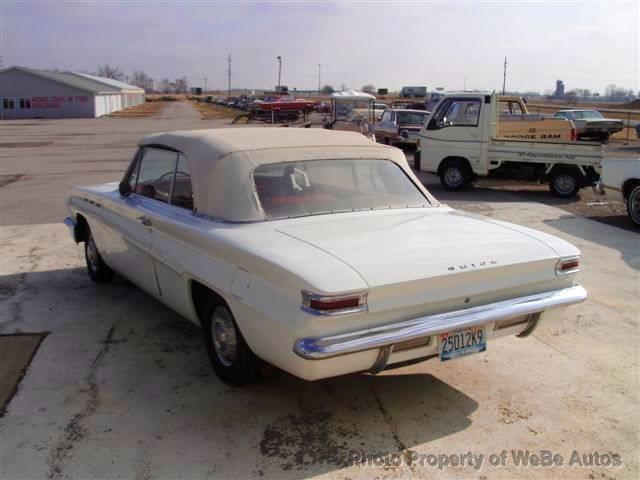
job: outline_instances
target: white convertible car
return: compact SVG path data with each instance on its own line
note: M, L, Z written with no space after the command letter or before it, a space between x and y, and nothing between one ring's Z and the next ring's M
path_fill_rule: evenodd
M246 128L163 133L144 138L121 183L75 188L68 196L69 217L65 220L76 242L84 242L88 273L95 282L111 281L116 271L188 319L203 327L205 345L215 372L229 384L240 384L253 379L264 361L302 378L311 380L364 371L374 372L435 357L445 360L486 350L487 341L504 335L526 336L539 324L562 318L564 307L586 300L587 292L575 283L580 251L566 241L531 229L458 211L437 202L412 173L401 150L372 142L360 134L316 129Z

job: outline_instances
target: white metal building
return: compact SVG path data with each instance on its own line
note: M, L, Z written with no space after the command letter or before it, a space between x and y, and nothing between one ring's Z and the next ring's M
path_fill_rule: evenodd
M37 118L88 118L99 117L144 102L144 90L115 80L72 72L57 72L14 66L0 70L0 116L4 119Z

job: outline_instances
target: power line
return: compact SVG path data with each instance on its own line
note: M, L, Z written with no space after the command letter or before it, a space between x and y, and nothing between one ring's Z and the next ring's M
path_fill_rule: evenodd
M228 95L230 98L231 94L231 65L232 61L231 54L229 54L228 57Z

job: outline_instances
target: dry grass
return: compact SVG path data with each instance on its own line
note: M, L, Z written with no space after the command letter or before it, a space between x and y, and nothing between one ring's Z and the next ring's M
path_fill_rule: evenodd
M233 119L238 113L233 109L229 108L219 105L214 104L195 101L190 101L191 105L198 111L203 119Z
M143 118L151 116L155 114L161 110L167 102L163 101L153 101L151 102L146 102L142 104L127 108L127 109L115 112L105 117L124 118Z

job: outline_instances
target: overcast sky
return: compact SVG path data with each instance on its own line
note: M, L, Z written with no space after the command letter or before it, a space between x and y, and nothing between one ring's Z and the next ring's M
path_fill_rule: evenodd
M442 86L449 90L462 89L465 79L467 89L501 89L503 57L508 56L507 90L554 90L556 78L565 80L566 89L585 88L602 92L607 84L614 83L637 92L640 88L640 1L620 2L447 2L388 2L384 3L348 2L245 3L199 2L111 2L93 3L1 1L1 52L4 65L95 71L99 64L107 63L118 66L127 74L138 68L155 78L187 76L191 85L202 85L206 75L210 87L226 88L227 54L232 54L232 83L233 87L268 88L277 84L277 54L283 57L282 84L301 89L318 88L318 63L322 64L322 83L353 88L367 84L394 89L404 85Z

